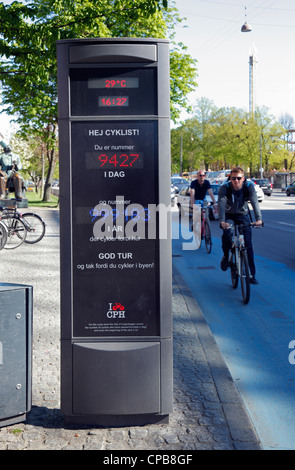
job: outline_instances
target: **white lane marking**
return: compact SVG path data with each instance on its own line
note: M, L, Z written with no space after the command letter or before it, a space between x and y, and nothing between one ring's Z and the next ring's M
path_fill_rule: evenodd
M290 226L295 227L295 224L293 224L282 222L276 222L279 224Z

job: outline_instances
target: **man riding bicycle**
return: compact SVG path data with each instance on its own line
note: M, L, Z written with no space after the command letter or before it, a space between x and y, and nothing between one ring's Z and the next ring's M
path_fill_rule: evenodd
M220 186L219 190L218 199L220 226L223 230L222 241L222 248L224 255L221 261L221 270L226 271L228 267L228 258L232 243L232 233L230 229L230 223L237 225L243 224L244 230L243 229L245 244L247 249L249 265L251 276L250 282L253 284L259 284L255 277L256 272L254 260L254 254L252 244L252 234L250 225L250 213L247 201L251 201L256 221L254 225L262 225L262 218L260 209L253 181L246 181L243 168L235 167L232 170L228 181Z
M214 204L216 204L215 198L209 181L205 179L205 175L206 176L204 171L200 170L197 174L197 179L193 180L191 184L190 195L191 206L192 208L196 200L204 200L208 191L209 194Z

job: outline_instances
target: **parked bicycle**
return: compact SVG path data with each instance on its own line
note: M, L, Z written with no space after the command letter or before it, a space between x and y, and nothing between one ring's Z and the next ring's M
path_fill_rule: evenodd
M1 216L1 221L5 224L7 231L7 240L4 246L5 249L14 249L20 246L24 241L27 235L27 231L25 225L23 221L6 212L6 209L3 209Z
M1 213L1 219L6 225L8 234L7 241L4 248L9 249L15 248L19 246L24 242L29 244L33 244L39 242L44 237L46 229L46 225L43 219L37 214L28 212L21 214L16 207L0 207Z
M0 220L0 250L2 250L7 242L8 233L6 225Z
M243 225L230 225L229 230L233 230L234 232L232 241L232 245L229 257L229 264L231 272L231 279L233 288L236 289L240 278L240 280L243 302L247 305L250 299L250 273L247 250L245 243L243 230L245 226ZM263 227L254 225L254 223L251 223L247 226L259 228Z

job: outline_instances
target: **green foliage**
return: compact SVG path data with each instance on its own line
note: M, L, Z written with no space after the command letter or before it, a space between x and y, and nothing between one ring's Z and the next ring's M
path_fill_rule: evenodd
M34 192L28 192L27 191L26 196L28 200L28 204L30 208L33 207L46 208L44 207L53 208L58 207L59 203L59 199L56 195L51 194L47 201L42 200L38 193Z
M286 159L292 160L286 147L284 137L286 131L268 112L266 108L258 108L254 117L249 116L244 110L233 108L217 108L212 101L205 98L201 98L194 109L194 117L185 121L179 128L173 129L171 135L172 161L173 172L179 166L180 156L180 143L182 139L182 155L184 171L191 171L201 168L215 170L229 168L238 165L242 166L251 176L258 172L261 164L260 157L265 173L274 168L282 168Z
M19 126L22 138L35 138L45 144L48 170L46 187L47 197L57 158L57 84L56 41L60 39L98 37L142 37L171 38L171 117L175 122L179 116L180 109L187 106L187 94L195 88L196 62L186 53L183 45L174 43L174 33L175 25L181 22L173 0L169 1L169 9L167 0L32 0L27 3L15 1L7 5L0 1L0 24L1 28L0 45L0 76L3 112L14 117Z
M16 115L18 124L25 129L29 126L34 129L57 124L56 41L60 39L96 37L155 37L160 38L171 37L172 44L171 57L171 90L172 118L176 120L179 115L179 108L186 106L186 95L195 88L195 61L187 54L183 53L184 45L174 43L174 26L181 22L173 2L171 8L167 9L167 0L33 0L28 5L15 1L10 5L0 4L0 23L1 27L0 50L0 77L2 85L2 103L7 114Z
M187 52L187 47L182 43L175 43L175 30L177 26L182 26L185 21L185 18L181 18L177 10L174 6L174 2L171 0L172 7L163 13L168 31L168 36L171 42L170 55L170 82L171 104L171 119L176 123L179 119L181 110L191 111L191 108L188 103L189 102L188 97L190 92L194 91L197 85L196 81L197 73L197 61L191 58L191 57Z

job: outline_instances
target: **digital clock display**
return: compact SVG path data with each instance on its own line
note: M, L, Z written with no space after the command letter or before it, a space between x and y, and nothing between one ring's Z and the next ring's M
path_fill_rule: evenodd
M120 107L129 106L129 97L127 96L121 96L117 97L111 96L99 96L99 106L102 107Z
M116 88L123 89L135 88L139 88L139 77L119 77L113 76L115 77L99 78L92 78L88 79L88 88L94 89L98 88L99 89L112 89Z

